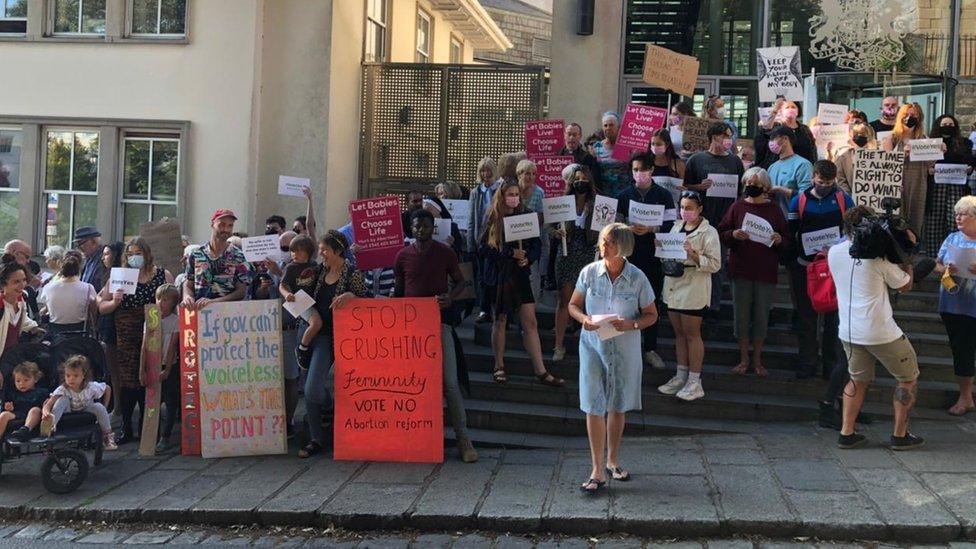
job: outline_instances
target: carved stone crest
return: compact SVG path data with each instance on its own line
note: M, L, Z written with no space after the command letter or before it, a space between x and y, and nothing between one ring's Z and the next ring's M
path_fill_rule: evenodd
M821 0L822 13L810 18L810 54L817 59L828 59L834 61L838 68L853 71L866 71L887 70L904 57L905 51L902 41L906 34L914 32L918 25L918 8L915 0Z

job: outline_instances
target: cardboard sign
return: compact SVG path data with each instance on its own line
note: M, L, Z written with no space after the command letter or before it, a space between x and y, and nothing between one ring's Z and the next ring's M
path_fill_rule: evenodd
M849 127L845 124L839 125L823 125L819 127L816 143L818 151L819 158L823 159L827 158L828 150L828 144L830 144L830 150L836 155L841 148L848 146L849 136Z
M935 161L944 159L944 154L942 149L943 145L943 140L939 138L933 139L917 139L909 141L910 161Z
M616 199L601 195L597 195L594 203L592 219L591 225L591 229L598 232L611 223L615 222L617 212L618 200Z
M966 185L968 181L968 177L967 170L968 166L963 164L949 164L942 163L934 165L934 183L939 184Z
M562 170L575 160L570 154L565 156L553 156L531 157L536 164L537 168L536 184L543 190L545 197L549 197L560 196L564 194L566 184L562 177Z
M553 223L570 222L575 221L577 217L576 210L576 197L572 195L566 196L566 195L543 199L544 222L548 224Z
M643 68L643 81L648 84L664 90L669 90L687 97L693 97L699 71L699 60L695 57L678 53L663 47L648 43L645 50L645 56Z
M647 227L659 227L663 224L665 207L664 205L655 205L643 204L631 199L629 205L628 220L630 224L635 224Z
M677 206L680 200L680 196L683 191L683 180L677 177L659 176L655 176L651 178L654 183L668 190L671 194L675 205Z
M451 237L452 230L451 229L452 219L436 218L434 220L434 228L433 239L438 242L448 244L448 241Z
M203 458L287 453L281 335L281 308L278 300L252 300L209 304L194 314L195 326L188 327L184 324L181 338L183 345L192 339L198 371L192 371L197 385L193 405L199 412L199 446ZM184 371L184 382L191 372ZM184 400L184 413L188 403Z
M686 234L682 232L674 233L660 233L655 235L655 242L662 245L655 248L655 256L661 259L668 259L683 260L687 259L687 253L684 248L686 238Z
M621 128L613 150L612 157L623 162L628 162L635 152L648 150L652 135L656 131L664 127L669 113L666 109L637 104L629 103L626 107L621 124Z
M849 109L848 105L824 103L819 103L818 108L818 113L817 117L820 124L824 125L843 124Z
M358 268L364 270L392 267L395 262L396 255L403 247L404 234L401 220L399 199L395 196L386 196L377 198L367 199L350 202L349 209L353 232L354 240L360 249L356 256Z
M503 218L505 242L513 242L525 239L536 238L540 236L539 218L537 213L533 212L519 215L511 215Z
M901 198L904 161L905 153L891 153L880 150L870 150L861 148L854 151L854 172L852 180L853 199L855 204L868 206L879 212L884 212L880 202L886 197Z
M181 307L177 310L180 317L180 362L181 428L181 454L185 456L199 456L201 452L199 377L200 370L198 361L197 330L198 312Z
M706 197L719 198L736 198L738 194L738 189L739 177L734 174L716 174L710 173L707 178L712 181L712 185L706 191Z
M803 79L799 47L795 46L785 47L761 48L756 49L759 96L759 102L774 102L780 94L790 101L804 101Z
M295 177L280 175L278 183L278 195L300 197L304 199L305 195L303 190L310 187L310 179L306 178Z
M242 251L247 262L262 262L267 260L278 261L282 256L279 240L279 235L273 234L242 238Z
M528 157L532 158L550 155L557 155L565 145L565 126L563 120L539 120L526 122L524 127L525 141L525 151Z
M691 117L684 117L682 124L682 130L683 136L682 149L689 152L695 152L707 150L711 142L707 136L707 132L710 127L716 123L723 122L722 120L705 118Z
M113 293L118 290L122 290L124 295L135 295L139 276L139 269L129 268L114 267L110 269L109 287L109 291Z
M161 382L160 378L163 361L164 344L161 323L161 312L157 304L147 304L144 306L145 324L143 361L141 365L145 390L145 409L138 453L142 456L155 456L155 447L158 434L161 393Z
M334 375L335 399L334 456L336 460L413 462L438 463L443 461L443 362L439 308L434 298L392 298L380 301L369 299L355 299L334 312L335 371Z
M147 245L151 250L154 259L154 263L161 266L175 275L183 271L182 260L184 247L182 243L182 237L179 220L165 217L140 225L139 236L145 240Z
M839 227L831 227L824 229L800 234L804 255L811 256L822 250L828 249L840 241L841 237Z
M766 246L771 247L773 243L773 236L774 231L770 223L764 219L751 213L747 213L744 217L741 229L748 234L750 240Z
M469 200L455 199L441 199L452 219L458 226L461 231L466 230L470 221L471 213Z

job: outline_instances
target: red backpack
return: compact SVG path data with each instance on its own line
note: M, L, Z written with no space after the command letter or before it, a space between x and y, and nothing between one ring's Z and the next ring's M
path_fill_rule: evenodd
M807 267L807 291L813 310L818 313L830 313L838 310L838 303L835 285L830 272L826 253L822 251L817 253L814 259ZM843 191L837 191L835 196L842 216L844 215L846 208ZM805 208L807 195L803 193L799 197L798 212L801 219Z

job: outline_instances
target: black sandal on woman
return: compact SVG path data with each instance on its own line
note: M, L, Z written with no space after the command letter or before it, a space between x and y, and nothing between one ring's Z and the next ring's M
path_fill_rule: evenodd
M300 449L298 453L298 457L304 459L320 453L322 450L322 446L317 442L311 440L304 448Z
M565 384L565 380L560 378L555 377L547 371L541 374L538 374L535 376L540 383L551 387L562 388Z
M587 482L580 486L579 490L585 495L590 496L596 495L606 486L606 482L590 478Z
M614 468L607 467L606 470L607 474L615 481L622 482L626 482L632 480L629 472L619 467L612 467Z
M504 385L508 382L506 371L500 368L493 371L493 378L494 382L500 385Z

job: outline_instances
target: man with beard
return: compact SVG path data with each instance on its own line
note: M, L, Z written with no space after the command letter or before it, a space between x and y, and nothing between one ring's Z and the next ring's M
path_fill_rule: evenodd
M229 244L228 240L232 235L237 218L235 213L228 209L217 209L211 217L212 234L210 240L188 256L185 274L183 307L193 310L199 310L211 303L242 300L250 279L250 268L241 250Z

